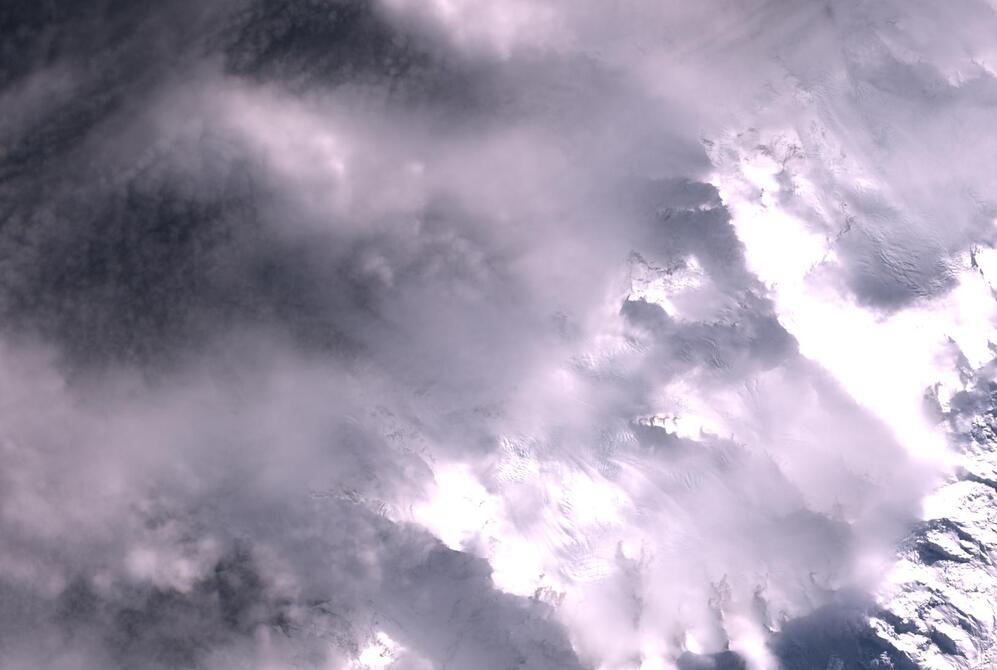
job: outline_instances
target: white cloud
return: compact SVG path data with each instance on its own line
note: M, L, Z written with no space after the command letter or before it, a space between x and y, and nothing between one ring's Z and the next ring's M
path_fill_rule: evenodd
M0 584L30 605L0 619L48 618L22 656L61 638L78 667L125 665L175 639L195 639L174 664L279 666L287 658L309 667L673 667L681 654L739 653L753 669L778 666L771 636L848 589L872 590L887 573L895 542L921 513L921 499L954 465L946 437L924 413L925 391L950 411L967 385L965 372L992 359L994 254L991 7L963 1L944 13L927 3L768 3L750 10L735 2L387 0L381 3L227 4L189 35L210 57L161 30L183 59L142 50L150 34L121 32L138 79L112 68L122 55L100 51L101 76L49 65L0 95L25 142L0 156L16 197L1 233L0 472ZM233 66L232 41L257 68ZM62 635L85 619L88 635Z

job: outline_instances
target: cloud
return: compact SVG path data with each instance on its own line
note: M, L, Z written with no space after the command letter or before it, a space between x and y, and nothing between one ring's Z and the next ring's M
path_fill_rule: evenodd
M928 5L768 2L750 12L737 3L553 2L246 2L178 6L10 15L21 30L0 91L4 222L0 230L0 482L0 590L0 645L13 667L725 667L821 667L851 656L812 631L825 618L850 635L928 492L950 471L945 435L923 414L926 388L941 402L962 403L954 359L978 369L990 359L991 292L979 268L993 242L988 119L993 75L986 29L994 10L969 1L942 18ZM977 26L961 41L928 39L937 21Z

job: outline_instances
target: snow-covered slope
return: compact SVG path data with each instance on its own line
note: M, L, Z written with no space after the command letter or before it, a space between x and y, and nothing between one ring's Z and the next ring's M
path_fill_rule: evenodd
M978 669L997 667L997 460L997 392L992 365L973 374L969 390L957 392L944 416L964 457L956 477L931 496L925 503L925 521L904 541L899 560L879 598L884 611L871 621L879 635L928 670Z

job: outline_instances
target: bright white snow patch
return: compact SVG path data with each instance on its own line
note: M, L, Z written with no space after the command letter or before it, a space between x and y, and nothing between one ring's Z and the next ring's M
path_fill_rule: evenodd
M923 391L951 378L951 367L937 359L951 339L975 367L989 359L994 320L997 314L990 288L980 273L966 266L959 276L959 285L948 294L884 317L858 304L831 279L832 271L840 267L831 241L812 231L812 227L779 204L779 176L805 182L805 178L791 173L769 153L750 149L740 152L740 161L719 165L713 181L731 213L734 226L745 247L747 266L769 287L780 322L798 340L801 353L830 371L854 399L881 419L912 454L944 464L951 460L944 437L930 425L923 411ZM819 205L805 202L797 203L817 214ZM796 197L813 190L803 183Z
M397 657L402 647L384 632L378 632L368 646L361 650L353 665L354 670L377 670L389 667Z

